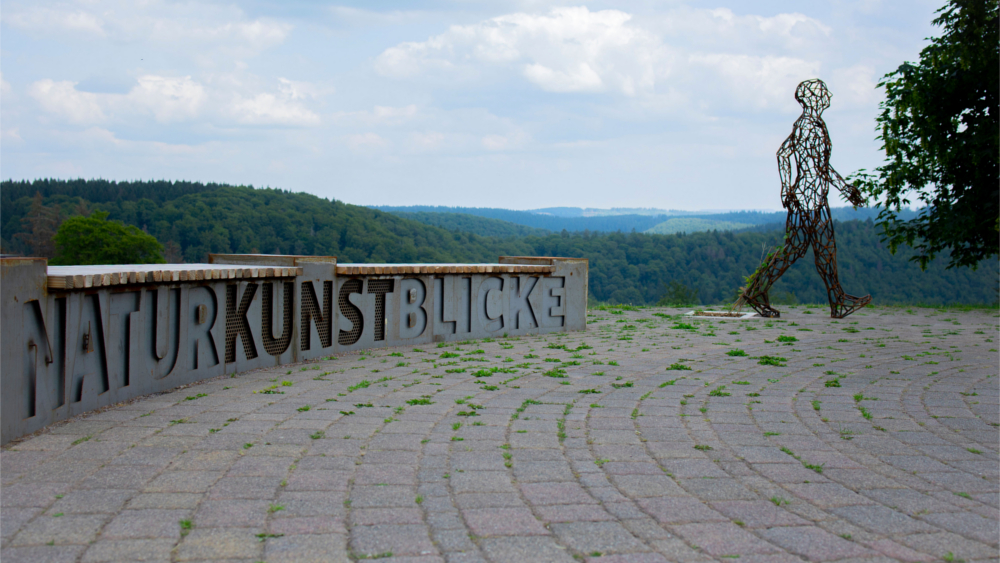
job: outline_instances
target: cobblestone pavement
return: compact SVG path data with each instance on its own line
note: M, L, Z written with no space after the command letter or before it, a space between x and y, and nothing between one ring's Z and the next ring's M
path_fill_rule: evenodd
M842 321L828 319L828 309L796 307L779 320L691 320L675 309L593 310L587 332L379 350L211 380L60 424L2 451L2 561L346 561L366 558L397 562L597 562L730 561L998 561L998 425L998 319L996 310L867 309Z

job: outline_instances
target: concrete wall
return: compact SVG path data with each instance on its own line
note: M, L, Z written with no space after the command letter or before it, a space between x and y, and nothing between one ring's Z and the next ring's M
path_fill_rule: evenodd
M97 408L223 374L307 360L367 348L554 332L586 330L587 260L510 257L501 258L500 264L552 265L550 273L430 273L416 265L410 274L338 275L337 259L324 257L212 255L213 264L243 264L302 268L301 276L137 284L70 290L49 289L45 259L1 259L0 264L0 371L2 444L56 422Z

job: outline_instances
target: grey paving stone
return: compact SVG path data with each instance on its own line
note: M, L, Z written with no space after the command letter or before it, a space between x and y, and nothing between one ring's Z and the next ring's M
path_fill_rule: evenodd
M753 500L759 497L735 479L683 479L678 482L682 488L691 494L701 499L709 501L738 500Z
M423 512L417 508L357 508L350 511L350 521L352 526L359 525L400 524L421 524L423 521Z
M267 528L269 533L290 535L299 534L324 534L328 533L339 534L346 534L343 516L310 516L308 517L280 517L269 520Z
M257 500L207 500L200 504L193 517L194 524L197 528L228 527L250 527L261 528L265 525L270 507L278 507L280 504Z
M87 544L96 538L97 533L107 520L107 516L101 515L67 515L58 517L44 514L21 527L9 544L14 547L45 544L52 542L58 545L73 544Z
M134 493L135 491L111 489L93 489L91 490L81 490L73 491L67 494L53 504L50 511L54 513L60 512L67 514L110 513L116 513L120 510Z
M226 475L214 482L208 490L207 498L212 500L233 499L272 499L284 479L280 476L230 476Z
M769 528L781 526L801 526L809 523L796 515L766 500L738 500L736 501L717 501L710 504L712 508L731 519L734 523L741 522L744 527L748 529Z
M133 490L144 489L155 478L161 473L161 467L149 465L120 465L116 466L106 466L94 472L77 484L79 489L124 489Z
M487 509L468 509L461 512L471 534L481 537L500 536L509 536L548 535L549 531L545 527L527 508L491 508Z
M143 488L143 492L158 493L204 493L222 476L221 472L215 471L168 471L158 476Z
M688 497L669 497L667 498L660 498L638 499L638 504L661 524L676 524L698 522L727 522L728 518L710 508L704 503L696 499Z
M426 526L422 525L378 525L376 526L356 526L351 528L349 545L352 552L362 556L389 553L396 555L432 555L438 553L430 539Z
M879 505L857 505L834 508L829 511L858 526L882 535L891 536L914 533L935 531L935 528L895 510Z
M671 496L682 496L686 493L676 482L661 471L659 474L647 475L611 475L611 482L627 497L634 498Z
M67 484L43 483L16 483L3 488L0 498L0 507L5 509L11 507L47 507L56 500L56 495L65 494L71 487Z
M266 560L270 562L315 562L346 563L350 561L346 548L346 539L345 535L325 533L326 534L295 534L266 540L264 552Z
M191 510L143 509L145 510L125 510L114 517L102 531L102 538L112 540L159 538L180 538L181 534L180 520L190 519Z
M450 482L452 490L456 493L514 493L515 489L511 483L508 473L504 471L465 471L451 476Z
M88 547L81 560L82 563L105 563L125 561L171 561L171 552L176 542L171 539L136 539L134 540L106 540L98 541Z
M520 485L521 492L530 504L535 505L558 504L593 504L597 502L594 498L587 494L585 490L578 484L574 482L552 482L548 483L532 483Z
M481 546L484 553L493 563L570 563L574 561L573 557L550 538L546 537L504 537L502 538L490 538L482 540Z
M919 518L937 527L996 547L1000 541L1000 521L983 517L973 513L963 512L949 512L924 515Z
M845 539L836 536L821 529L810 527L782 527L760 531L761 536L776 545L788 551L802 556L812 561L826 561L839 560L851 557L864 557L874 555L871 551Z
M416 507L416 493L414 488L402 486L355 486L351 492L350 499L352 507L358 508Z
M0 535L5 543L11 537L23 526L43 511L39 508L5 508L0 511Z
M900 510L912 515L921 512L937 512L958 510L958 507L952 504L940 501L932 496L910 489L874 489L861 491L862 494L888 507Z
M955 559L984 559L996 557L996 548L964 537L950 532L941 532L929 534L916 534L900 538L899 542L920 552L929 554L936 557L943 558L948 552L952 553Z
M212 528L208 529L194 529L183 539L177 548L176 555L176 561L192 561L222 559L258 559L263 551L263 544L256 536L257 530L242 528Z
M128 501L127 508L136 510L143 509L194 509L203 498L203 496L195 493L142 493L134 496Z
M557 523L550 526L551 530L557 535L559 543L583 553L599 552L604 553L624 553L648 551L648 547L634 536L618 522L575 522L571 523Z
M617 519L606 508L612 505L622 503L612 503L603 506L590 504L582 505L552 505L536 506L535 509L541 520L551 523L585 522L608 521ZM643 515L638 509L634 508L636 514Z
M80 555L86 548L82 545L58 545L54 546L41 545L26 547L7 547L0 550L0 557L6 563L74 563L78 560Z
M451 529L449 530L439 530L432 532L431 537L435 545L443 552L474 552L476 547L469 538L469 534L463 529Z
M728 523L706 523L686 524L671 526L671 531L682 537L690 543L696 545L707 554L715 556L781 553L777 548L735 525Z

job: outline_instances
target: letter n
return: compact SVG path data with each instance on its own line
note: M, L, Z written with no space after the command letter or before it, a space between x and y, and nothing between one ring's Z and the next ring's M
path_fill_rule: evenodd
M319 302L312 282L303 282L301 300L301 350L307 350L311 348L311 341L310 321L314 322L319 336L321 347L326 348L332 346L333 310L332 296L333 290L333 281L323 281L323 306L320 310Z

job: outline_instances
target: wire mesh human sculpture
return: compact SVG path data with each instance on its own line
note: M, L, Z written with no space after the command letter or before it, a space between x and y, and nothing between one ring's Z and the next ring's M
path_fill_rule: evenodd
M871 302L871 296L858 297L846 294L839 283L833 223L828 202L828 196L831 185L843 193L855 208L864 202L858 189L844 180L830 165L831 143L826 125L821 117L822 112L830 106L831 95L822 79L810 79L799 83L794 96L803 108L803 113L794 123L792 132L776 153L782 186L782 203L787 212L785 240L783 246L766 256L741 290L739 303L748 305L764 317L780 317L780 312L772 307L768 295L769 289L794 262L805 255L811 246L814 252L816 267L827 289L832 318L843 318Z

